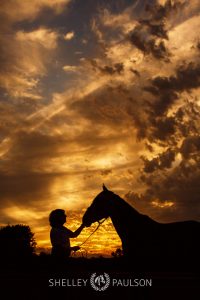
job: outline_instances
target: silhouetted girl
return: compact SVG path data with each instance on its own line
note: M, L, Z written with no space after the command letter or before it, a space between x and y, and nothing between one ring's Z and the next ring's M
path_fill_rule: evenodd
M64 226L63 226L66 222L66 217L67 217L64 210L60 209L56 209L51 212L49 216L49 221L52 228L51 229L50 234L50 238L52 246L52 255L55 257L62 258L66 258L70 256L71 250L77 251L81 248L77 246L73 247L70 246L70 238L74 238L78 236L81 232L84 227L83 223L75 232L73 232Z

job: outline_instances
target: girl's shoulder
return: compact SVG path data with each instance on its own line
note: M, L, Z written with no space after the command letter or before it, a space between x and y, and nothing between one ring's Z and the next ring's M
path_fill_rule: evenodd
M71 230L64 226L62 227L63 229L63 231L69 234L71 233Z
M71 229L70 231L67 227L63 226L61 227L53 227L51 228L51 232L57 232L69 234L71 233Z

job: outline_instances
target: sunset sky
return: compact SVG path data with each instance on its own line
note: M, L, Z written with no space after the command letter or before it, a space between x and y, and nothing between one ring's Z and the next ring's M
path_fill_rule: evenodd
M200 220L200 37L200 0L35 0L1 0L0 11L0 94L0 225L24 223L30 226L35 235L38 247L50 247L48 215L52 209L61 208L66 210L68 217L67 226L74 231L80 224L84 212L94 198L102 189L102 182L106 184L109 189L118 194L138 210L161 222L191 219ZM122 244L108 219L85 246L89 254L109 254ZM82 242L95 227L94 225L88 229L84 229L80 237L72 241L72 246Z

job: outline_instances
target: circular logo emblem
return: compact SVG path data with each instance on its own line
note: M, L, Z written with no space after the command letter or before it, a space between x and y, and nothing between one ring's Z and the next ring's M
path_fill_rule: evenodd
M109 287L110 283L110 278L108 274L106 273L100 274L102 275L98 275L95 273L93 273L90 278L90 283L93 289L95 289L97 291L103 291L107 289Z

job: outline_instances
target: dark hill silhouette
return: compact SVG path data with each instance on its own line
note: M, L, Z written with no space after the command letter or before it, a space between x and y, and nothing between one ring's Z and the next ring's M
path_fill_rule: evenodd
M196 221L188 221L169 223L158 223L146 215L141 214L121 198L103 186L103 191L95 197L92 203L83 216L83 223L89 226L95 221L99 221L104 218L110 217L115 228L118 234L121 239L124 256L136 262L144 262L152 259L158 263L161 262L174 263L179 261L184 264L194 262L195 264L198 260L200 249L198 240L200 235L200 223Z

